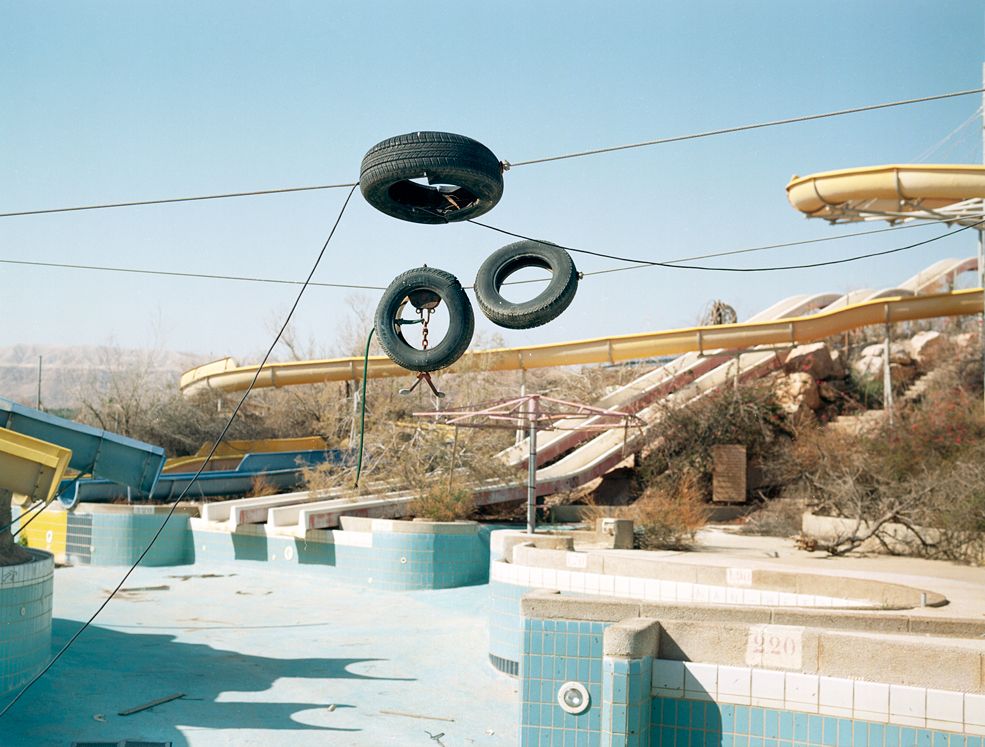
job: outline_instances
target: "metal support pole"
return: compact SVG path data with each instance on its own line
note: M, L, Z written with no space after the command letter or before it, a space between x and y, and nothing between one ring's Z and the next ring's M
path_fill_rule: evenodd
M39 355L37 383L36 410L41 410L42 375L43 356Z
M530 535L536 532L536 479L537 457L537 420L538 408L536 399L531 399L528 413L529 421L528 428L529 450L528 461L527 530Z
M887 322L885 326L884 361L883 384L884 388L883 401L883 407L888 416L889 424L893 425L893 399L891 369L891 347L892 343L891 332L891 324Z
M985 293L985 228L980 226L978 232L978 273L979 285ZM983 308L980 331L980 338L982 350L983 362L983 405L985 405L985 308ZM985 218L985 214L981 217Z
M733 385L735 390L738 390L740 385L741 363L741 357L742 353L738 352L735 357L735 368Z
M520 398L526 397L526 369L520 369ZM515 446L521 443L525 436L523 427L517 429L515 436Z

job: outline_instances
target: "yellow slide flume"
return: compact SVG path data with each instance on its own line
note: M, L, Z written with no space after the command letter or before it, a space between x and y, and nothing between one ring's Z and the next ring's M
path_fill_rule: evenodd
M614 336L567 342L469 352L444 372L453 373L482 370L499 371L600 363L608 363L693 352L746 349L759 345L785 345L815 341L852 329L878 324L981 313L984 306L981 288L934 295L881 298L811 315L764 322L698 327ZM276 387L362 379L363 357L266 364L257 379L256 387ZM210 389L229 392L246 390L257 373L258 366L237 366L233 359L227 358L189 370L181 376L180 387L186 395ZM412 374L382 355L369 358L368 378L408 376Z
M905 213L920 210L935 210L973 198L985 198L985 165L965 164L891 164L820 172L804 177L794 176L786 187L789 201L795 208L808 216L835 219L850 217L846 211L855 210L877 213Z

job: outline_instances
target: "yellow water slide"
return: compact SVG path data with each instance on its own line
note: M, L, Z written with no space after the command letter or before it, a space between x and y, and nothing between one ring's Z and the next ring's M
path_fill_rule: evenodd
M469 352L445 372L456 373L479 370L498 371L615 362L691 352L703 353L717 349L742 350L759 345L790 345L818 340L849 330L871 325L980 313L984 305L981 288L932 295L880 298L810 315L771 321L697 327L596 338L577 341ZM266 364L257 379L255 387L277 387L361 379L363 360L360 356L347 358ZM232 358L226 358L191 370L181 376L180 387L186 395L210 389L229 392L246 390L257 373L258 366L238 366ZM382 355L369 358L368 379L414 375Z
M985 165L963 164L892 164L820 172L804 177L794 176L786 187L788 198L795 208L810 217L819 217L834 221L859 220L868 215L899 219L922 213L923 217L967 201L985 199Z

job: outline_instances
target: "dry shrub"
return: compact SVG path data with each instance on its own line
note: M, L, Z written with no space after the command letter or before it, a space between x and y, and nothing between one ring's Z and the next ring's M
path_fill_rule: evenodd
M474 499L471 490L461 487L456 488L434 484L422 491L412 504L412 511L416 517L429 519L433 521L456 521L470 518L473 514L475 509Z
M265 473L260 473L255 475L251 479L251 487L246 497L262 497L277 494L278 490L268 479Z
M650 550L663 549L687 549L693 542L696 532L706 524L710 513L708 505L703 501L698 479L692 473L685 473L672 489L657 486L649 487L633 505L624 509L626 518L633 519L637 543L640 549Z
M685 407L668 408L661 414L659 427L652 429L656 439L645 449L639 472L644 488L663 484L669 489L693 481L693 488L701 499L710 497L712 472L714 466L713 447L722 444L739 444L746 447L748 459L753 462L769 463L771 456L791 436L791 430L769 387L761 385L751 385L713 393Z
M802 526L802 518L806 507L804 501L793 498L781 498L765 502L762 507L748 516L740 528L740 533L747 534L778 537L790 537L800 533Z
M876 545L886 552L914 554L926 557L981 562L985 517L985 420L980 399L961 388L940 388L928 393L921 405L897 412L893 426L887 422L877 431L854 437L837 431L821 430L801 435L786 467L791 475L799 473L800 478L788 493L805 497L815 513L852 520L850 527L827 538L818 538L818 548L837 555Z

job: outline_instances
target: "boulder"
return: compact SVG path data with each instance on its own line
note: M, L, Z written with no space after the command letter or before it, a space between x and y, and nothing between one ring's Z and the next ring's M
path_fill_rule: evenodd
M961 333L951 337L951 340L955 347L962 350L967 349L975 345L980 336L976 333Z
M821 401L816 380L809 373L797 372L778 378L774 385L774 393L778 403L787 412L793 414L807 410L815 410L821 407Z
M951 354L952 345L948 337L932 330L919 333L909 340L908 345L910 356L922 371L927 371L935 367Z
M860 358L852 364L852 369L857 378L882 381L884 364L884 359L881 355ZM916 378L917 370L908 356L895 356L891 358L890 369L891 380L895 384L908 384ZM896 362L898 360L907 361L904 363Z
M791 350L785 361L784 368L787 373L806 373L819 380L835 377L835 370L830 351L826 343L822 342L797 346Z
M830 356L832 364L832 374L831 378L844 378L847 374L844 354L839 350L830 350Z

